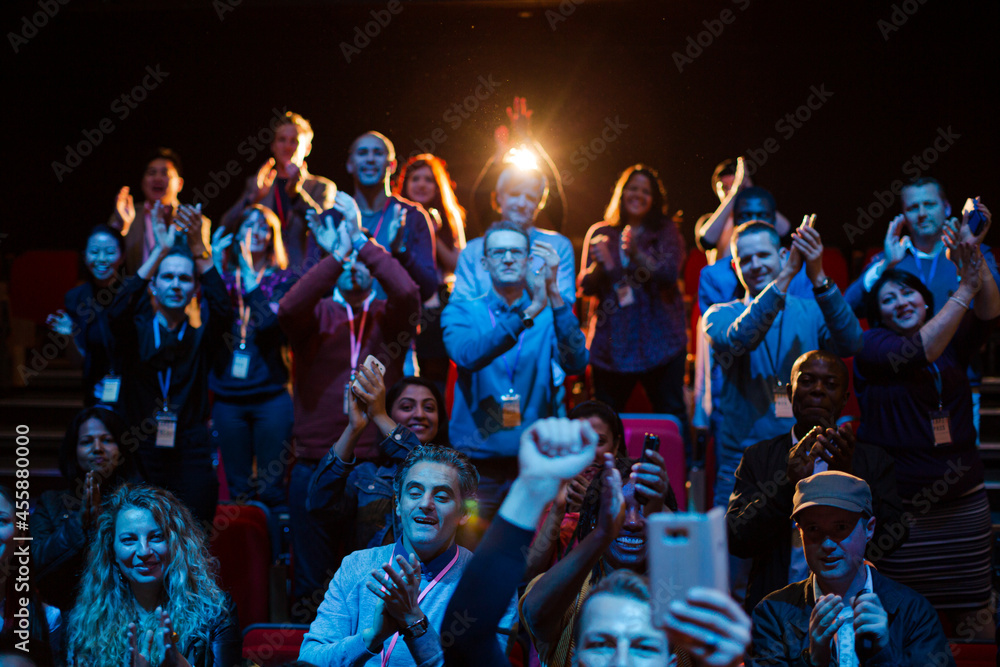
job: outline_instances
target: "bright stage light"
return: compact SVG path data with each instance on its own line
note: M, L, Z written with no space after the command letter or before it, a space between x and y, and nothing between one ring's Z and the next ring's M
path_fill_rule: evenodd
M534 151L527 147L522 145L522 146L510 148L504 159L504 164L511 164L523 171L535 171L539 170L539 162L537 156Z

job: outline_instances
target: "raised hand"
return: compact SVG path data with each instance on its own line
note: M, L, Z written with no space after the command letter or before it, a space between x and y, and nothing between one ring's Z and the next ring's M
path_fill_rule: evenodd
M343 260L350 251L344 249L341 229L334 225L332 215L321 215L311 208L306 214L306 222L317 243L323 250L332 255L337 255L337 250L342 251L339 259ZM344 228L344 222L339 227Z
M884 241L884 245L885 269L892 268L905 258L906 254L906 245L903 240L903 233L906 228L906 223L904 215L898 215L893 218L888 227Z
M71 336L74 332L75 326L72 320L64 310L60 309L54 314L47 315L46 323L53 332L65 336Z
M532 317L536 317L548 305L547 272L544 268L533 270L529 265L525 278L527 291L531 299L531 304L525 309Z
M557 287L558 275L558 271L560 260L558 253L551 244L541 241L536 241L532 244L531 253L533 256L541 258L544 262L545 276L546 286L550 291Z
M612 266L612 257L609 244L610 239L607 235L601 234L591 238L589 249L591 254L595 260L603 266L605 270L609 270Z
M394 254L401 254L406 252L405 242L406 212L403 206L397 206L388 228L389 238L389 250Z
M165 252L173 247L177 237L178 227L172 223L168 225L165 221L163 205L158 201L153 204L151 212L151 220L155 238L157 242L157 247Z
M647 462L638 462L632 465L630 480L635 486L635 492L637 497L643 505L645 516L663 510L664 501L669 487L669 481L664 459L657 451L646 450Z
M290 199L294 199L298 196L305 181L306 170L301 168L293 162L290 162L285 166L285 170L287 179L285 189Z
M751 621L745 612L728 594L706 587L692 587L687 593L684 600L676 600L671 603L662 624L666 629L670 645L684 647L700 664L712 667L734 667L742 662L744 653L751 640Z
M828 465L828 469L853 474L853 457L856 441L851 427L845 424L837 428L828 428L817 436L814 454L825 461Z
M81 522L85 530L95 523L100 512L100 508L102 500L98 475L100 474L90 470L86 475L84 483L84 497L80 512Z
M588 422L571 420L564 418L545 418L537 421L522 433L519 451L520 476L527 478L553 480L557 488L560 481L573 478L593 462L597 445L597 435Z
M948 250L948 258L958 266L960 279L960 289L963 285L973 293L978 293L982 286L982 278L981 271L984 261L979 246L975 242L963 241Z
M223 271L224 252L232 243L234 234L226 232L226 228L220 225L213 233L212 237L213 257L213 262L220 275Z
M277 176L276 164L274 158L269 158L258 171L255 182L256 184L256 189L252 196L252 202L257 205L266 198L271 191L274 181Z
M597 521L597 528L607 540L613 540L618 536L625 521L626 515L626 509L624 497L622 490L622 481L620 473L614 464L614 457L610 454L605 454L601 472L603 479L601 494L600 512Z
M129 229L134 221L135 215L135 211L133 199L130 193L130 188L126 186L121 188L116 198L115 210L122 221L122 228L121 233L123 236L127 234Z
M174 217L174 223L186 234L189 247L196 260L207 254L211 254L211 249L206 247L202 233L203 218L201 212L201 204L194 206L183 204L178 207Z
M336 194L334 199L333 208L339 212L343 217L343 221L349 238L353 238L354 235L360 231L361 219L360 211L356 202L351 196L344 192L339 190Z
M819 232L813 227L801 226L792 233L792 241L793 249L800 252L806 267L807 276L815 287L825 282L826 277L823 271L823 245Z
M238 259L241 269L240 270L254 272L254 264L251 250L253 230L249 228L245 233L244 238L240 239Z
M522 140L530 138L531 133L530 126L530 121L533 111L529 109L525 97L515 97L513 101L512 107L507 107L506 112L510 122L510 126L518 140Z
M383 376L378 372L377 367L374 371L363 364L356 369L356 386L353 391L367 406L366 411L369 418L374 421L387 417L386 402L386 389Z

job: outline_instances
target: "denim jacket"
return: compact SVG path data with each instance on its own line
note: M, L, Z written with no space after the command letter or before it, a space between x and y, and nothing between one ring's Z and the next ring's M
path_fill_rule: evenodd
M398 466L415 447L421 444L418 438L406 427L399 425L379 444L380 451L391 459L390 463L382 466L370 461L344 462L331 450L320 463L310 480L307 496L307 510L333 521L354 523L355 543L350 545L351 550L370 548L393 542L401 533L399 520L394 511L394 499L393 480Z

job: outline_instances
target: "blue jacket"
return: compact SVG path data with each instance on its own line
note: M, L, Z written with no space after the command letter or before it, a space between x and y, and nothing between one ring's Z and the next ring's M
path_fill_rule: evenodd
M558 414L557 389L564 379L554 369L554 363L568 374L583 373L589 360L585 338L569 304L554 310L549 306L536 317L532 328L526 329L519 315L531 303L526 293L511 307L491 288L485 296L472 300L452 300L444 310L442 317L445 347L459 370L449 429L453 447L475 459L513 457L517 455L521 432L536 420ZM513 388L520 398L521 424L517 427L503 428L500 397Z

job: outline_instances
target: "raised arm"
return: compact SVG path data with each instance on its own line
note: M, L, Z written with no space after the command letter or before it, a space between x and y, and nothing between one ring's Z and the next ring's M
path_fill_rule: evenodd
M985 281L992 284L992 297L994 301L983 306L983 311L992 312L997 305L996 285L988 271L984 271L982 254L975 243L966 241L959 243L949 250L950 257L959 269L960 282L957 290L940 309L937 314L922 326L919 333L927 362L934 363L942 354L956 333L967 310L972 306L973 300L978 300ZM987 275L984 281L983 272Z
M745 167L743 157L738 157L737 165L733 183L728 192L722 199L715 212L695 230L695 236L698 246L704 250L716 247L728 221L732 215L736 197L743 188L745 180Z

